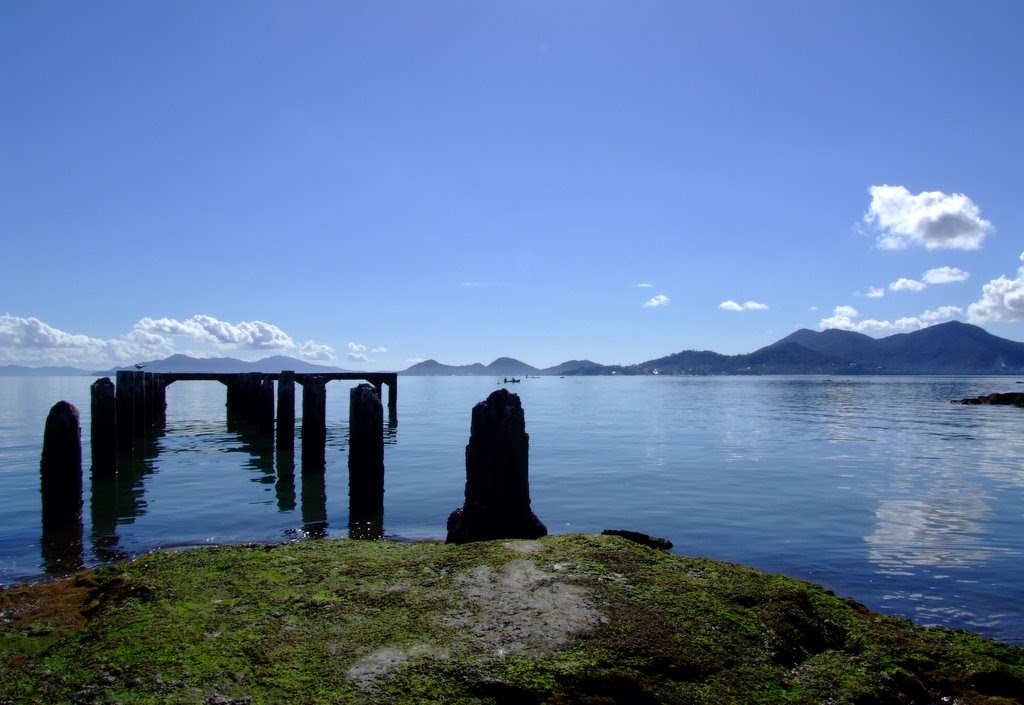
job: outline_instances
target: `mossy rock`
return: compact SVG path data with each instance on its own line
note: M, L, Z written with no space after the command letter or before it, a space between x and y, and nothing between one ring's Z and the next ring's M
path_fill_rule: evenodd
M15 587L0 593L0 703L181 703L215 705L291 703L818 703L1012 703L1024 698L1024 651L959 630L922 628L906 620L884 617L811 584L726 563L669 554L611 536L572 535L529 541L498 541L461 545L320 540L279 545L218 547L155 553L135 561L85 572L61 582Z

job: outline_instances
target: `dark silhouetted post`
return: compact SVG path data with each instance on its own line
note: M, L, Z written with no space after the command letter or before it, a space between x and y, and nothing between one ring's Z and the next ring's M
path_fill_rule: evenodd
M43 524L61 525L80 518L82 509L82 457L79 413L75 406L66 401L60 401L51 408L46 421L41 462L41 484L43 503Z
M525 432L525 418L519 396L502 389L492 393L486 401L477 404L472 410L471 435L466 450L466 470L465 505L450 515L447 526L449 544L506 538L537 538L547 534L546 528L534 514L530 506L528 466L529 435Z
M42 556L48 572L65 572L79 569L82 564L82 464L80 422L78 410L69 402L60 401L51 408L46 421L41 462L42 526Z
M117 439L116 422L116 398L115 385L107 376L98 380L91 385L91 437L92 475L102 477L108 477L116 474Z
M361 384L350 390L349 433L349 487L350 503L349 534L351 538L377 539L383 535L384 462L383 409L378 392L369 384Z
M303 383L302 406L302 472L317 471L323 472L325 465L326 422L326 381L320 377L306 377Z
M120 370L116 374L116 412L118 445L120 449L129 450L134 446L135 432L134 421L135 417L134 406L135 401L134 382L134 371Z
M292 450L294 446L295 420L295 375L293 371L282 371L278 380L277 391L277 415L276 438L278 450Z
M134 397L133 403L134 419L134 433L138 436L144 435L148 429L148 416L146 404L146 394L145 373L141 371L135 371L132 373L133 379L133 384L132 389Z
M274 383L273 379L261 376L258 385L258 419L257 419L259 430L261 434L271 434L274 429L274 416L275 406Z

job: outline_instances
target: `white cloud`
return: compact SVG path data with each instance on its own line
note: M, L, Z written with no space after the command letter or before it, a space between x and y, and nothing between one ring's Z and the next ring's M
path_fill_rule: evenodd
M370 351L372 354L376 354L381 353L379 354L387 353L388 351L386 347L376 347Z
M653 285L649 283L639 283L635 285L638 288L652 288Z
M330 346L316 343L310 340L305 342L298 348L297 353L301 358L311 360L330 361L336 359L335 349Z
M754 301L748 301L741 304L730 299L719 304L719 308L723 310L737 312L747 310L767 310L769 307L765 304Z
M1002 275L984 285L981 299L969 305L967 318L970 323L982 323L992 321L1017 322L1024 322L1024 265L1018 269L1016 278L1012 279ZM1024 252L1019 258L1024 262Z
M5 315L0 318L0 346L25 349L83 349L93 347L102 347L106 341L79 334L72 334L55 328L34 317L27 318Z
M367 347L365 345L351 342L346 345L349 351L346 356L348 360L360 362L369 362L370 358L366 354Z
M876 243L883 249L904 249L911 245L920 245L930 249L951 249L974 250L981 247L985 238L993 228L990 222L982 218L978 206L964 194L947 194L937 191L912 194L903 186L876 185L869 188L872 199L864 220L880 229Z
M905 291L918 292L927 288L927 285L919 281L907 278L901 278L896 281L889 284L888 288L893 291Z
M950 320L960 317L963 313L963 309L958 306L942 306L936 309L926 311L921 315L921 319L925 321Z
M189 337L197 341L245 349L275 349L290 350L297 347L293 340L277 326L259 321L232 323L221 321L208 315L198 314L184 321L166 318L157 319L143 318L135 326L136 330Z
M0 362L35 366L44 365L107 366L113 361L120 362L171 353L170 341L159 334L137 330L120 339L101 339L82 334L69 333L51 326L36 318L7 315L0 316Z
M884 297L885 293L885 289L880 287L870 287L867 292L864 296L871 298L880 298Z
M660 294L653 297L643 304L644 307L657 307L667 305L670 301L668 297L664 295Z
M944 266L926 271L923 276L923 281L929 284L942 284L966 282L969 278L969 273L954 267Z
M277 326L257 321L232 324L204 315L197 315L183 321L167 318L142 318L127 335L109 339L101 339L79 334L66 333L35 318L6 315L0 318L0 361L34 366L60 364L99 368L115 363L165 357L176 352L183 352L198 357L209 355L209 350L182 349L175 344L175 338L180 337L206 344L248 350L275 350L288 351L310 360L335 360L335 351L329 346L310 341L298 345Z
M945 306L925 312L918 317L904 317L891 321L874 319L854 320L860 316L857 310L849 306L836 306L832 316L821 320L818 326L822 329L838 329L858 332L896 330L915 330L927 327L939 321L954 319L963 313L961 308L953 306Z

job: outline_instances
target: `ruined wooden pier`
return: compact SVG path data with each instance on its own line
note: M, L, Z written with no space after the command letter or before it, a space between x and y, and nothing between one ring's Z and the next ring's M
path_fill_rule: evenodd
M166 388L177 381L217 381L227 386L227 410L229 417L244 419L257 425L262 433L275 432L278 447L286 451L294 448L295 426L295 384L302 386L302 434L304 454L317 455L317 444L322 458L326 436L326 384L334 380L360 380L372 385L379 399L383 398L383 387L388 386L389 425L397 424L397 372L346 372L300 373L285 371L277 373L158 373L139 370L123 370L117 372L113 393L114 403L109 403L111 392L109 381L99 380L93 387L93 427L94 469L111 464L109 447L115 435L117 448L130 449L138 438L144 437L147 431L163 422L166 416Z

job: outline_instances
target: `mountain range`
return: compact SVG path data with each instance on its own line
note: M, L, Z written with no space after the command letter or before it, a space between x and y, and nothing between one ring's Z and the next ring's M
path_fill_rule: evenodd
M551 368L538 369L512 358L500 358L489 365L450 366L431 360L414 365L402 373L406 375L589 375L616 374L717 375L818 374L1024 374L1024 343L997 337L974 325L953 321L910 332L877 339L861 333L832 329L821 331L801 329L768 346L747 354L725 355L710 351L688 350L634 365L602 365L585 360L566 362Z
M498 358L489 364L447 365L432 359L415 364L400 373L409 376L507 376L643 374L682 375L855 374L1024 374L1024 343L997 337L974 325L953 321L910 332L877 339L861 333L832 329L821 331L802 329L752 353L725 355L710 351L688 350L634 365L602 365L589 360L571 360L552 367L538 368L510 357ZM194 358L181 354L140 364L144 370L155 372L278 372L282 370L301 372L344 372L341 368L323 366L288 357L277 356L251 362L228 358ZM28 367L9 365L0 367L0 376L82 375L113 376L118 369L94 372L68 367Z

